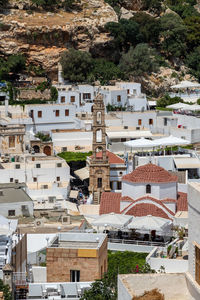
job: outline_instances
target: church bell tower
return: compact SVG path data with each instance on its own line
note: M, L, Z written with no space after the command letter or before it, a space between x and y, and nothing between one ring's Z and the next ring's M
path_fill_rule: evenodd
M93 111L93 148L92 146L93 153L92 158L90 162L90 175L89 179L90 181L89 186L89 190L93 195L93 203L97 205L100 201L101 193L104 191L110 191L110 167L106 153L106 147L105 112L105 108L102 95L98 94L94 100Z

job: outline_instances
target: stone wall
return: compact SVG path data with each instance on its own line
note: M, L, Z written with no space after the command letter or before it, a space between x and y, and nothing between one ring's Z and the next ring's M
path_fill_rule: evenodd
M44 92L38 91L40 90L36 91L35 89L20 89L19 92L18 99L21 100L30 100L34 99L49 100L50 98L50 90L45 90Z

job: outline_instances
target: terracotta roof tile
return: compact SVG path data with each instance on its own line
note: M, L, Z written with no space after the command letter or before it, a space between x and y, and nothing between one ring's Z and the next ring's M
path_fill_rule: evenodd
M106 151L106 155L108 158L109 163L112 164L125 164L125 161L117 155L107 150ZM99 152L98 152L96 156L100 158L102 155L101 153L103 152L101 151Z
M167 209L169 208L164 205L166 204L163 204L163 200L159 200L154 198L150 196L144 196L134 201L133 199L133 201L134 203L139 202L142 200L146 200L147 199L151 200L151 201L156 203L160 205L166 210L169 211L167 212L173 216L176 215L169 209ZM126 211L128 207L126 208L122 211L121 212L121 213L125 211L125 209ZM128 205L131 206L131 205L132 204Z
M124 181L134 182L149 183L160 183L177 182L177 176L171 174L163 168L159 166L150 163L136 168L134 171L129 174L123 176L122 179Z
M130 209L126 214L128 215L132 215L136 217L138 217L150 215L157 217L161 217L166 219L170 219L166 213L160 208L159 209L156 205L148 203L139 203L137 204L131 208Z
M177 207L177 211L188 211L188 203L187 198L187 194L188 193L178 192Z
M120 203L121 193L109 192L103 192L101 196L100 207L99 215L103 214L112 213L110 212L120 213Z

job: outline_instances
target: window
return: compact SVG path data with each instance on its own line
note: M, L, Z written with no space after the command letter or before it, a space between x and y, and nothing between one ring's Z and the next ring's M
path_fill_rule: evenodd
M41 168L41 165L40 164L36 164L36 168Z
M91 97L91 94L89 93L83 93L83 99L86 100L84 99L89 99L90 101Z
M65 96L61 96L61 103L65 103Z
M153 125L153 119L149 119L149 125Z
M113 188L113 183L114 182L110 181L110 187L111 191Z
M57 167L62 167L62 163L57 163Z
M121 182L122 181L118 181L117 184L117 189L120 190L121 190L121 185L122 187Z
M15 167L15 169L20 169L20 164L16 164Z
M43 189L48 189L48 185L43 185Z
M127 90L127 94L130 94L130 90L128 88Z
M195 248L195 279L198 284L200 284L200 247L199 249L196 245Z
M121 95L117 95L117 102L121 102Z
M142 125L142 119L138 119L138 124L139 126Z
M147 195L149 193L151 193L151 185L147 184L149 185L146 185L146 191Z
M69 116L69 110L67 108L65 111L65 116Z
M71 96L70 98L70 102L73 103L75 102L75 96Z
M59 181L60 181L60 177L56 177L56 180Z
M102 187L102 178L97 178L97 187L100 188Z
M15 136L9 136L9 148L14 148L15 146Z
M58 110L55 111L55 116L58 117L59 117L60 111Z
M164 126L167 126L167 118L164 118Z
M33 118L34 116L34 111L32 110L30 110L30 117Z
M38 118L42 118L42 111L38 111Z
M70 270L70 281L73 282L79 282L80 280L80 271L78 270Z
M15 179L15 183L18 183L20 181L17 179Z
M15 216L15 210L8 210L8 216Z
M10 178L10 183L11 183L15 180L13 178Z
M33 177L33 182L37 182L37 177Z

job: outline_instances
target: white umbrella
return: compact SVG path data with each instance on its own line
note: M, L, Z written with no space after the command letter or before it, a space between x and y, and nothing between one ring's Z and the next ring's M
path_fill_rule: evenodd
M151 215L147 215L147 216L140 217L136 217L128 226L129 229L136 229L146 231L150 231L154 230L159 231L169 231L170 227L171 229L172 221L160 217L156 217Z
M148 139L142 138L138 139L125 142L124 143L125 146L133 148L152 148L156 146L156 144L154 143L155 142Z
M169 137L159 138L161 139L154 140L154 143L158 146L171 146L186 145L191 144L190 141L180 138L175 137L171 135Z
M176 109L190 109L188 108L192 106L184 103L178 102L180 103L177 103L166 106L167 108Z
M188 108L185 110L196 111L200 111L200 105L188 105Z
M200 84L195 82L185 81L180 82L179 84L171 86L171 88L179 89L183 88L181 89L186 88L191 88L200 87Z
M91 223L94 226L102 226L106 227L108 226L116 228L122 228L129 224L131 221L133 217L128 215L124 215L118 214L111 212L113 213L107 214L102 215L95 220Z

